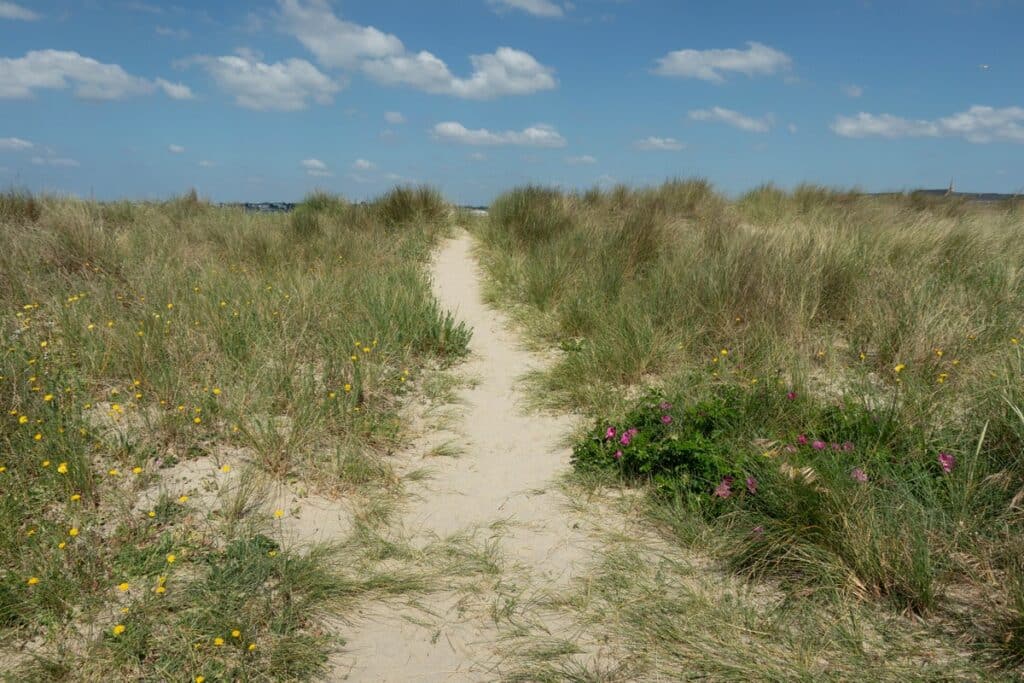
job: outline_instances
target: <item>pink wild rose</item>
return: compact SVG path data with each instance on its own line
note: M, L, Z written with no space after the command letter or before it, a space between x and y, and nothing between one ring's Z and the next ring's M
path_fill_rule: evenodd
M938 455L938 461L944 473L948 474L952 472L956 465L956 459L954 455L948 453L940 452Z
M608 440L614 439L617 433L616 427L609 426L606 431L605 435L605 439Z
M799 436L798 434L797 440L798 444L802 445L806 445L808 443L808 439L804 434L800 434Z
M812 442L812 447L816 450L824 450L826 447L826 443L820 440L816 440Z
M671 415L662 415L661 422L666 425L667 425L672 423L673 419Z

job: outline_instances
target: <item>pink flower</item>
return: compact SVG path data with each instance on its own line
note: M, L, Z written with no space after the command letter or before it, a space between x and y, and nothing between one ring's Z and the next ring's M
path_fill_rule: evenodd
M855 447L851 441L847 441L842 444L843 451L848 452L852 452Z
M758 486L758 482L756 478L752 476L748 476L746 479L746 487L750 494L756 494Z
M868 477L865 471L859 467L855 467L851 472L851 477L856 481L861 483L865 483L868 481Z
M621 459L621 458L623 454L621 450L617 450L613 455L613 458L617 460Z
M801 434L797 436L797 442L801 445L805 445L808 443L808 439L805 435Z
M726 476L715 489L713 495L714 497L727 498L731 496L731 486L735 478L731 476Z
M666 401L664 401L660 403L660 408L663 410L669 410L672 408L672 404Z
M841 446L840 444L836 443L832 443L830 448L834 451L840 451L842 447Z
M791 401L796 399L798 397L797 396L796 392L792 391L791 391L786 394L786 398Z
M628 446L633 438L638 434L638 430L635 428L631 428L623 433L620 439L620 443L624 446Z
M954 455L948 453L940 452L938 455L938 461L944 473L948 474L952 472L956 465L956 459Z
M606 440L610 440L615 438L617 432L615 427L609 426L606 431L605 438Z
M816 450L822 450L826 448L826 443L820 440L816 440L812 442L812 447Z
M666 425L670 424L673 420L672 416L667 414L662 416L661 421L662 423Z

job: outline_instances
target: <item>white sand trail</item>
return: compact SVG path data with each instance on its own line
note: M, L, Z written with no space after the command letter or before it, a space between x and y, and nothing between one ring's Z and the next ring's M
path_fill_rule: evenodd
M586 556L586 541L553 481L569 467L570 450L560 447L571 427L571 418L524 414L519 382L522 375L543 365L537 357L522 349L517 336L508 329L506 318L483 303L480 272L472 253L472 240L466 233L442 244L433 265L433 286L438 301L473 329L469 358L460 369L480 383L459 393L465 408L457 428L463 453L459 457L436 459L432 479L415 487L400 523L416 542L488 526L497 521L508 521L507 531L497 536L501 553L512 562L527 568L532 590L563 585ZM369 683L411 681L490 681L501 677L495 668L493 644L497 634L492 618L460 612L456 592L429 595L424 604L433 616L428 627L411 623L410 619L424 620L423 613L399 606L375 606L349 629L345 654L348 670L335 670L335 678Z

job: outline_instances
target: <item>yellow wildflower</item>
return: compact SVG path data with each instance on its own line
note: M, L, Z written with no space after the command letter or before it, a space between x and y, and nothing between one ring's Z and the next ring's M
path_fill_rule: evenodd
M28 586L32 586L37 585L40 581L40 579L34 576L29 578L26 582Z
M213 641L214 646L223 646L224 642L225 642L223 638L221 637L215 637Z
M26 424L29 420L28 416L23 415L19 417L19 424Z
M68 471L68 467L66 462L62 462L58 465L57 469L58 473L62 474L66 474Z
M166 556L166 560L168 564L173 564L176 560L176 556L172 553Z
M112 632L115 637L119 636L125 632L126 628L123 624L118 624L113 627Z
M79 534L79 530L77 527L73 527L68 531L68 535L72 537L77 537Z
M134 474L140 474L143 472L143 468L139 466L136 466L132 468L133 475Z
M906 365L902 363L896 365L893 369L896 374L897 372L897 374L901 372L905 369Z
M51 402L53 399L53 394L44 394L43 400L46 402Z
M187 502L189 498L188 495L184 495L179 496L178 501L179 503L183 504Z
M128 582L122 582L117 586L120 591L122 592L126 592L129 590L130 586Z
M231 471L231 466L227 464L225 464L220 467L220 471L224 473L227 473Z
M237 638L235 639L240 638L241 634L240 630L236 629L235 629L231 631L231 633L232 637Z
M81 499L81 495L76 493L77 494L73 494L69 497L72 502L76 502L80 500Z
M274 517L276 518L280 518L284 516L284 510L282 509L276 509L274 512Z

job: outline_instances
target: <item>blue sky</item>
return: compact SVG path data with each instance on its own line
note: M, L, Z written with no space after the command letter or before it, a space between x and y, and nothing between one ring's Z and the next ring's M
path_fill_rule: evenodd
M1011 192L1024 191L1024 2L1015 0L849 0L773 2L642 0L273 0L219 3L141 0L0 0L0 185L102 198L163 198L194 187L215 201L295 200L317 187L361 199L401 182L429 182L460 203L487 203L499 192L529 182L580 188L617 183L652 184L670 177L704 176L732 195L768 181L788 188L803 181L874 191L946 186L952 177L960 190Z

